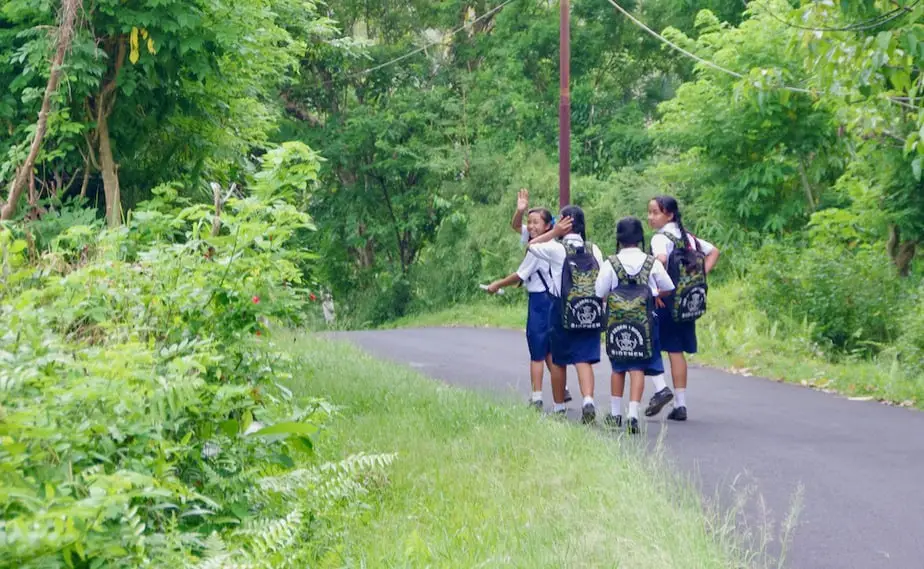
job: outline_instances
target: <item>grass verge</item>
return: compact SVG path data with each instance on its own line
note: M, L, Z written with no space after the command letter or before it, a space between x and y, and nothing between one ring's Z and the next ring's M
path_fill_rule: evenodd
M326 566L377 567L612 567L707 568L751 566L745 551L736 546L733 529L706 516L694 485L680 481L633 439L618 439L590 434L582 427L539 415L523 407L498 405L483 395L458 389L426 379L411 370L375 360L350 346L313 337L292 337L283 339L302 360L303 374L289 385L301 397L322 396L339 407L338 416L329 423L318 452L344 456L356 451L398 453L386 480L382 482L360 524L354 518L341 526L343 548Z
M750 301L750 291L741 283L734 282L711 289L709 311L698 324L699 353L691 358L692 362L714 367L745 375L758 375L852 397L867 397L891 404L924 409L924 379L905 372L896 359L885 355L872 359L838 357L822 352L811 338L811 325L784 319L771 320ZM525 327L525 300L519 304L502 304L488 299L471 305L457 306L441 312L407 317L391 323L388 327L451 326L488 326L516 329Z

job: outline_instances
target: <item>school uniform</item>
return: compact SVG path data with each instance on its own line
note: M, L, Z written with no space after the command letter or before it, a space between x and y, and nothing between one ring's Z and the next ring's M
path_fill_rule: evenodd
M600 360L600 331L586 330L565 330L563 324L563 309L561 297L561 290L563 267L567 255L564 242L575 247L582 247L584 242L579 234L567 234L561 242L553 241L528 246L530 253L535 257L549 263L552 276L550 290L553 300L550 315L550 344L553 363L560 366L573 365L579 363L597 364ZM593 254L599 265L603 265L603 257L598 247L594 244L592 248Z
M622 373L632 371L644 371L647 376L663 374L664 370L659 335L659 318L656 314L652 314L653 325L652 336L652 356L648 361L636 362L617 362L611 359L610 363L614 373ZM596 295L604 299L620 285L617 273L612 263L607 259L602 266L596 282ZM641 271L648 255L636 247L628 247L621 250L616 255L629 277L633 277ZM653 295L657 296L660 291L674 290L674 285L662 263L655 259L648 277L648 285Z
M554 300L551 293L552 273L549 263L528 252L518 268L516 273L523 282L528 294L528 311L526 327L526 335L531 361L537 362L544 361L550 352L550 316Z
M660 330L659 334L661 349L670 353L679 353L683 352L692 354L697 352L696 322L675 322L670 311L675 297L672 295L663 299L665 307L657 309ZM651 238L651 251L654 256L664 255L669 257L674 248L674 244L672 240L662 233L668 233L677 239L681 238L680 230L676 223L670 222ZM706 255L715 250L715 246L707 241L697 238L687 232L687 237L691 246L698 245L700 251Z

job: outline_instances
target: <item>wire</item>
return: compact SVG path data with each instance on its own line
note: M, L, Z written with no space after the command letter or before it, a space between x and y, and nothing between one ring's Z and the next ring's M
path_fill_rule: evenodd
M792 28L808 31L835 32L856 32L869 30L886 24L900 17L909 13L921 0L916 0L908 6L896 8L890 11L868 20L841 27L814 27L795 24L775 13L766 2L751 2L760 4L766 13L776 20Z
M364 70L347 75L343 78L348 79L374 72L404 60L424 51L432 46L440 44L444 41L445 35L444 38L427 44L421 47L381 64ZM449 36L453 36L467 29L476 23L494 14L515 0L506 0L506 1L471 21L450 32Z

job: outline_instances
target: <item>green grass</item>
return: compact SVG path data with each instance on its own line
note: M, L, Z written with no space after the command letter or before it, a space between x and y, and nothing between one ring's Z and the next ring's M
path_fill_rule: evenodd
M706 514L694 485L682 482L636 439L616 438L574 424L542 416L521 406L504 405L481 395L426 379L409 369L380 362L347 345L308 336L283 339L302 360L304 373L289 383L298 397L324 397L340 409L315 446L328 459L337 459L354 452L398 453L387 477L367 499L371 507L360 519L352 518L341 526L343 549L327 566L374 567L508 567L537 568L626 567L689 568L750 567L757 563L738 544L731 519Z
M708 312L698 324L699 353L690 358L692 362L747 375L757 375L857 397L868 397L893 404L924 409L924 379L905 372L894 357L882 356L875 359L852 359L823 353L811 339L811 325L784 318L774 321L754 306L748 289L738 281L711 288ZM525 300L518 304L490 303L490 299L470 306L456 306L442 312L408 317L391 323L389 327L452 326L489 326L521 330L525 325Z

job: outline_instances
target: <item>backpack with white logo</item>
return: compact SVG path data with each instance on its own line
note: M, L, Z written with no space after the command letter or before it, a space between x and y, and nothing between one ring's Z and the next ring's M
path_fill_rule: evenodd
M596 279L599 272L599 264L593 254L593 245L586 241L583 246L576 246L568 242L563 242L566 254L562 272L561 294L563 322L563 329L570 330L600 331L604 328L605 316L602 300L596 296Z
M675 289L671 309L672 319L676 322L691 322L696 320L706 313L707 305L706 301L708 288L705 267L705 255L699 248L698 241L694 238L694 249L688 249L681 239L665 232L663 234L673 242L674 248L668 258L667 268L668 274L675 285Z
M617 287L609 293L607 304L606 352L609 358L618 363L630 363L648 361L653 355L653 324L654 298L648 283L655 258L648 255L640 271L634 276L629 276L619 259L614 255L609 258L618 278Z

